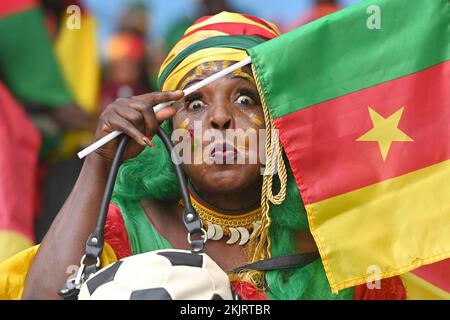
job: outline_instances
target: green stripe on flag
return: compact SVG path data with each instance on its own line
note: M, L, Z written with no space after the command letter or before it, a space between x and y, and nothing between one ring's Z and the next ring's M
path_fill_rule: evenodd
M23 11L0 19L0 74L1 78L14 95L17 98L23 102L30 103L40 104L51 107L56 107L74 101L65 83L54 53L51 42L46 30L43 13L39 8L34 8L29 10Z
M330 15L248 50L260 82L266 102L273 117L277 118L307 107L416 72L420 71L450 59L450 2L446 0L371 0L362 2ZM369 29L366 22L372 14L367 12L370 5L379 6L381 15L381 29Z

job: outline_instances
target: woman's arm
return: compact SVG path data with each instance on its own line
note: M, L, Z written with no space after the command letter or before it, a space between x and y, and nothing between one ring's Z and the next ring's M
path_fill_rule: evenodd
M109 166L109 162L96 153L92 153L86 159L76 183L71 193L49 229L41 244L40 248L28 273L24 292L23 299L59 299L58 292L71 274L69 266L73 265L78 266L81 258L84 253L85 242L95 226L102 196L106 182Z
M78 266L84 251L86 239L95 227L111 161L117 148L118 141L112 141L87 157L77 181L70 195L55 219L41 244L40 248L27 275L23 299L59 299L58 292L71 274L66 272L70 266ZM173 115L176 110L172 107L165 108L155 115L150 107L162 102L182 99L183 92L165 92L163 93L152 93L128 99L118 99L107 107L100 118L95 139L99 139L115 130L121 130L132 138L124 155L125 159L131 158L140 153L146 144L142 138L154 135L158 123Z

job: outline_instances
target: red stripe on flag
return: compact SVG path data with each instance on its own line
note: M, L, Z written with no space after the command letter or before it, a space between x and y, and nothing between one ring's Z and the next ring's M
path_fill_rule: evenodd
M34 240L34 228L35 182L37 170L38 154L41 139L39 132L34 126L23 109L7 89L0 81L0 198L0 230L18 231L30 239Z
M4 1L0 1L0 18L23 11L27 10L38 5L38 1L36 0L17 0L13 1L3 0Z
M450 60L423 71L321 103L276 119L275 123L279 133L306 205L312 203L367 186L450 159ZM398 128L414 140L413 142L392 142L385 163L377 142L355 141L374 127L368 110L369 106L386 119L404 106Z
M229 35L247 35L258 36L267 39L271 39L275 37L275 34L271 33L263 28L255 25L242 23L214 23L197 28L184 35L182 39L187 37L194 33L195 33L201 30L211 30L216 31L223 32Z
M436 286L443 290L444 290L450 293L450 258L442 261L421 267L411 272L418 276Z

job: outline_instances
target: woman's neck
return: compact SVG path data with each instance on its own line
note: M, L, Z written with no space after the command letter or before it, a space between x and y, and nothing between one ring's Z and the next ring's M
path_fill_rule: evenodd
M203 201L207 204L214 207L218 209L233 211L245 211L249 209L253 209L260 204L261 194L261 185L259 182L258 185L253 185L238 191L232 192L211 192L207 190L200 190L195 187L191 184L190 186L191 192L199 198L199 200Z

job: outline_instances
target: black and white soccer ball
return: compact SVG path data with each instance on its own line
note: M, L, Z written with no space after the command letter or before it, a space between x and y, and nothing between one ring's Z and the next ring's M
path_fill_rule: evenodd
M158 250L125 258L102 269L89 278L82 286L78 298L82 300L185 300L191 299L200 300L229 300L233 298L230 282L226 273L206 254L196 254L183 250Z

